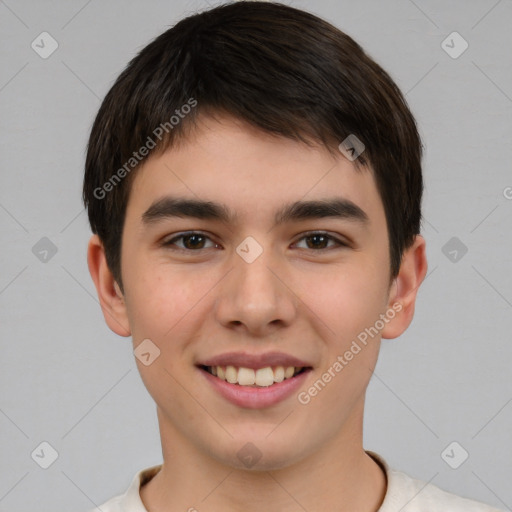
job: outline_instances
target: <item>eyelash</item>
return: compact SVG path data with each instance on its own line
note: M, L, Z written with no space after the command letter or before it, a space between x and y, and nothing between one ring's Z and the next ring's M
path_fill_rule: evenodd
M199 235L211 240L211 238L206 234L199 231L191 231L182 233L177 236L163 242L161 245L175 251L192 253L193 252L198 252L212 248L200 248L195 250L193 249L171 247L178 240L192 236ZM306 250L317 252L330 250L342 247L349 247L349 245L324 231L315 231L313 232L309 232L303 235L298 241L315 236L323 236L337 244L337 247L329 247L317 249L311 249L307 248Z

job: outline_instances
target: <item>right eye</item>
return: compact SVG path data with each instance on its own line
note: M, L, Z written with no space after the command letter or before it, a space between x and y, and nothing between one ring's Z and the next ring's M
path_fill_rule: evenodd
M170 239L164 241L162 244L163 247L169 248L172 250L177 250L187 252L197 252L198 250L205 249L204 244L206 239L211 241L211 238L205 234L200 232L191 231L191 232L182 233ZM179 241L182 241L183 246L180 246L175 243ZM212 242L214 247L218 247L218 244ZM176 249L171 246L176 246ZM207 249L212 247L206 247Z

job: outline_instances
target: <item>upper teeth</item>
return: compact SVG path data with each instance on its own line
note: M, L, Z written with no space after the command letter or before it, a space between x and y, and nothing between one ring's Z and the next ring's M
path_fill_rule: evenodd
M221 379L233 384L238 384L244 386L250 386L255 385L265 387L281 382L285 379L290 378L297 372L303 369L292 366L288 367L278 366L274 368L270 367L261 368L256 370L250 368L229 366L224 367L220 366L208 367L208 369L211 373Z

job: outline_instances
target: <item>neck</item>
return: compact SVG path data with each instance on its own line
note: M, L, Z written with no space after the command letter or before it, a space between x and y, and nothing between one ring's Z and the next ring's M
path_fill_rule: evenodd
M231 511L258 512L262 510L270 512L295 512L300 509L310 512L319 512L328 509L344 512L356 510L363 512L377 512L386 494L386 477L382 469L362 448L362 414L356 417L356 425L348 425L340 435L325 443L311 454L284 468L257 471L236 469L219 462L190 444L189 440L164 421L159 412L164 462L158 474L140 490L141 499L148 511L175 512L207 509L212 512Z

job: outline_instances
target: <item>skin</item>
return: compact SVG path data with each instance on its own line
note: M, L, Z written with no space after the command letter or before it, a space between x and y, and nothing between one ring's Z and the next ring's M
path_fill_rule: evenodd
M371 171L356 172L354 164L340 154L335 160L326 149L266 134L234 118L203 118L187 139L159 156L152 155L136 173L128 203L121 250L124 293L117 286L107 265L101 241L93 234L88 247L88 262L107 324L117 335L132 336L134 348L149 337L162 353L149 367L136 360L142 379L157 406L163 454L163 469L141 489L141 497L148 511L184 511L192 507L211 512L231 510L283 512L331 510L373 512L379 509L386 491L386 477L380 467L363 450L362 439L365 392L378 358L381 339L400 336L412 322L417 292L427 270L424 239L419 235L404 254L399 276L390 283L388 239L384 209ZM299 404L296 394L265 410L237 407L216 393L194 364L199 361L228 351L264 352L281 351L307 361L313 368L301 390L307 390L350 346L357 335L373 324L394 305L401 304L401 311L306 405ZM151 226L144 226L141 217L149 206L165 194L221 202L238 214L237 220L228 226L216 221L185 218L164 219ZM333 218L313 219L272 227L274 214L285 202L329 198L334 195L350 199L366 212L370 221L367 228L351 220ZM249 235L263 247L263 253L249 265L234 250ZM177 240L175 250L161 245L183 231L199 230L207 236L196 250L189 240ZM249 441L263 454L258 463L248 470L237 457L238 451ZM303 233L322 230L348 244L339 248L334 240L317 245Z

